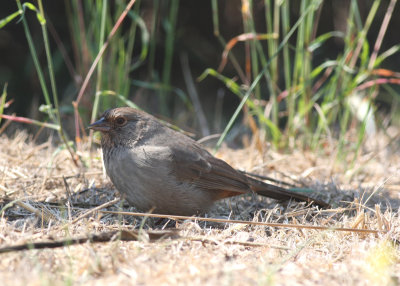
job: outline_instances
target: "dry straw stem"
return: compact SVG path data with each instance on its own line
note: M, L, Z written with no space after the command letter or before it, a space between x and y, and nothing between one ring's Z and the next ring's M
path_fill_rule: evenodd
M214 218L208 218L191 216L185 216L167 215L147 213L132 212L114 211L100 211L103 213L117 214L122 215L137 216L158 218L162 218L176 220L184 220L201 221L210 222L225 223L240 224L253 225L273 227L290 228L305 229L309 229L331 231L340 231L360 233L387 233L387 231L383 230L360 229L352 228L346 228L323 226L316 226L295 224L275 223L260 222L239 220L222 219Z

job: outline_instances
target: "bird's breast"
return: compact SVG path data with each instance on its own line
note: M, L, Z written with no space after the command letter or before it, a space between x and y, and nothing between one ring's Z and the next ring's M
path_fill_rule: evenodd
M108 175L119 192L126 198L128 202L134 205L141 210L148 211L155 208L154 213L160 213L190 215L205 211L213 202L214 198L214 194L200 189L188 182L178 181L171 171L173 166L170 149L166 147L150 146L141 146L133 148L115 148L103 154L104 163Z

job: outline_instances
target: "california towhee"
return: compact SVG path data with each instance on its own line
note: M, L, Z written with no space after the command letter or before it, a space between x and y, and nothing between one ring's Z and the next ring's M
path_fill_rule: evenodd
M327 206L327 204L297 193L293 193L283 188L268 184L252 178L237 171L225 162L213 156L195 141L181 133L168 128L154 117L142 111L127 107L107 110L100 119L89 126L90 129L96 130L102 133L101 143L105 168L108 175L119 192L125 197L128 202L144 212L153 209L155 213L182 215L191 215L204 212L217 200L252 192L275 199L282 200L294 199L300 201L312 202L322 206Z

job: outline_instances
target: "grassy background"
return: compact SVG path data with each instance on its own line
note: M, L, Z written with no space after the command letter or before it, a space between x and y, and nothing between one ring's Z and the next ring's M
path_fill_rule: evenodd
M230 134L230 143L248 133L261 146L266 138L277 148L301 147L314 149L332 138L339 138L340 147L348 147L347 132L352 128L359 139L349 147L356 154L367 132L372 136L377 129L384 129L399 122L398 96L399 36L394 31L399 19L391 17L399 10L395 1L262 1L143 1L137 0L121 22L116 22L128 5L123 1L66 1L61 5L52 1L39 1L31 4L9 1L3 4L0 36L3 40L0 82L5 87L3 101L14 100L3 112L8 115L13 113L56 125L64 144L78 142L85 132L84 127L104 110L114 106L135 105L202 136L221 132L217 146ZM103 54L98 52L107 44ZM94 74L88 73L92 65Z

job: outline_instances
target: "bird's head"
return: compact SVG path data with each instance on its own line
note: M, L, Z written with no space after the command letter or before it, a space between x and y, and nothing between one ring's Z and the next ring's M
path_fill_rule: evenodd
M102 133L102 146L107 145L111 147L118 145L132 145L140 139L144 131L148 129L149 121L151 116L139 110L128 107L122 107L118 108L115 108L105 111L98 121L95 122L88 126L88 128Z

